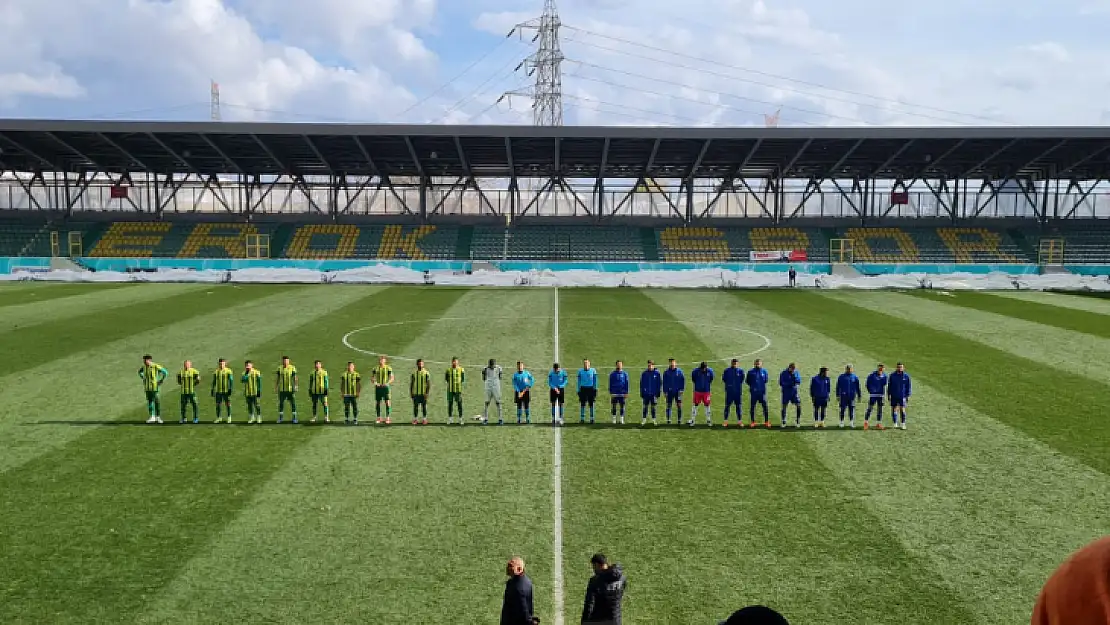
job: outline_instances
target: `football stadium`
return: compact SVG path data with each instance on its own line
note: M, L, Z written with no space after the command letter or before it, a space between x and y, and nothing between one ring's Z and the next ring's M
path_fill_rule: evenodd
M0 571L0 623L489 623L501 612L507 559L521 557L535 590L531 612L545 623L578 623L595 553L622 565L623 623L718 623L743 606L768 605L794 623L1005 624L1028 622L1045 582L1072 553L1110 532L1110 392L1103 366L1110 358L1110 129L1103 127L890 126L764 127L384 124L0 119Z

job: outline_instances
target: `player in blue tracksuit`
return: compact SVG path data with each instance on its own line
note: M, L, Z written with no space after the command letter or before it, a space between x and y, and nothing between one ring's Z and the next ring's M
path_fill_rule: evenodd
M566 386L568 382L568 376L565 370L561 369L559 363L554 363L548 375L548 383L550 391L550 397L552 420L553 425L562 425L565 397Z
M745 371L738 366L738 359L731 359L730 367L724 370L722 374L722 381L725 387L724 418L723 417L724 426L727 427L728 423L730 407L735 406L736 414L738 423L742 426L742 395L745 377Z
M746 375L745 380L749 390L750 418L750 427L756 427L755 414L757 404L762 405L764 420L764 424L767 428L771 427L769 419L768 407L765 395L769 377L767 370L763 368L761 359L756 359L752 369L749 369Z
M796 414L795 427L800 426L801 409L800 394L800 388L802 381L802 377L800 373L797 369L795 363L790 363L787 368L780 373L779 380L779 384L781 391L781 426L786 428L787 422L787 407L792 403L796 409Z
M645 425L650 405L651 416L653 425L657 424L656 411L656 407L662 392L663 383L661 374L657 369L653 361L649 360L647 364L647 369L641 374L640 381L640 392L643 408L641 425Z
M853 371L852 365L847 365L844 372L838 378L836 385L836 393L839 400L839 407L840 427L844 427L844 420L845 410L849 413L850 427L854 427L854 420L855 402L862 398L861 388L859 378Z
M903 363L897 363L895 372L889 376L887 392L891 407L893 426L906 430L906 406L912 390L910 376L905 370ZM901 417L900 425L898 421L899 413Z
M685 378L682 369L678 367L674 358L670 358L668 368L662 373L663 387L663 391L666 397L666 415L667 423L670 424L672 412L672 403L677 407L677 416L676 423L681 424L682 418L682 398L685 387Z
M708 367L707 362L703 361L691 374L691 380L694 390L691 415L688 425L694 427L699 404L705 406L706 426L712 427L711 414L711 388L715 375L714 370Z
M810 388L810 396L813 403L814 417L814 424L816 428L823 428L827 407L831 393L831 380L829 377L827 367L821 367L818 374L811 379Z
M869 428L869 421L873 408L877 408L877 429L884 429L882 422L884 401L888 379L884 365L880 362L875 370L866 378L865 385L869 395L869 402L865 413L864 428L865 430Z
M585 423L586 406L589 405L590 419L592 425L595 421L595 402L598 388L598 375L596 369L593 368L589 360L585 359L582 367L578 370L576 378L577 386L577 391L580 403L580 423Z
M622 361L619 360L615 362L616 369L610 373L608 387L611 399L612 422L617 424L617 411L619 405L620 415L620 424L624 425L626 405L626 401L629 391L630 383L628 373L624 370Z

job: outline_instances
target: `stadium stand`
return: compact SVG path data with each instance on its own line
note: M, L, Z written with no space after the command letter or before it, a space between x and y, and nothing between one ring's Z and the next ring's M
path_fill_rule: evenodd
M49 223L44 221L33 222L13 220L0 221L0 256L50 256Z
M50 231L57 231L64 251L67 232L82 232L85 255L95 257L246 258L246 239L249 234L270 234L271 256L295 259L363 259L406 260L435 259L587 261L748 262L750 251L805 251L810 261L827 262L830 238L850 239L855 263L1037 263L1039 241L1048 237L1064 241L1064 262L1070 264L1110 263L1110 224L1092 224L1081 229L1068 227L1043 233L1033 229L1004 230L977 226L928 228L872 227L833 228L676 226L661 228L597 225L529 225L506 228L487 226L230 223L154 221L80 222L8 219L0 222L0 256L50 256Z
M1065 264L1103 264L1110 263L1110 224L1098 224L1089 224L1081 230L1070 230L1057 231L1040 238L1062 238L1064 243L1063 258Z
M933 229L906 229L894 227L875 227L871 228L849 228L840 235L852 242L854 262L897 263L1024 263L1032 262L1027 252L1007 233L980 227L945 227Z
M804 251L811 259L823 261L828 257L828 237L818 230L788 227L724 228L695 226L666 228L658 230L658 242L659 254L662 260L672 262L749 262L751 251Z
M372 240L370 229L350 225L328 224L311 224L301 226L296 229L284 249L282 257L298 259L328 259L371 258L377 253L378 241Z
M86 237L87 255L93 257L120 257L241 258L246 257L246 237L251 234L268 234L273 230L269 225L238 223L224 223L114 222L94 241ZM66 227L71 230L83 228L81 224L70 224Z
M470 258L478 260L532 260L630 261L637 262L646 260L643 237L639 228L616 226L522 226L508 229L501 228L479 227L474 229Z

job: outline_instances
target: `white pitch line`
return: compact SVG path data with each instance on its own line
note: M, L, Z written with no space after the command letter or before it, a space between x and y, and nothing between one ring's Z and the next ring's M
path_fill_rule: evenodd
M556 424L554 428L553 484L554 498L553 582L554 592L554 615L553 624L558 625L563 625L564 621L563 553L563 533L562 518L563 514L561 469L562 463L561 440L561 428ZM559 295L558 288L554 288L553 340L554 362L558 362L560 350L559 339Z

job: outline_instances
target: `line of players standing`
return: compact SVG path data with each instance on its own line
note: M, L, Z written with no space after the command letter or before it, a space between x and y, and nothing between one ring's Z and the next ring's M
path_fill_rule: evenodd
M748 388L750 427L757 427L756 408L761 407L764 427L771 427L766 397L770 375L757 358L751 369L744 371L733 358L721 377L725 390L723 425L728 427L730 411L735 406L737 425L743 425L742 402L744 387ZM676 424L682 424L682 406L686 383L685 374L672 357L666 370L660 372L651 359L641 375L639 386L642 409L641 425L646 425L649 413L653 424L658 424L656 407L665 396L665 420L669 425L674 414ZM911 379L902 363L897 363L895 373L887 374L881 362L865 381L868 403L864 417L864 429L869 429L872 412L876 413L876 428L883 429L884 403L890 401L892 426L906 429L906 407L912 391ZM835 394L839 407L839 425L855 427L856 402L863 399L863 388L851 365L847 365L834 384L826 366L810 379L809 394L813 407L814 426L823 429L830 400ZM687 424L694 427L699 407L703 405L707 425L712 426L711 405L714 370L704 361L690 373L693 390L693 407ZM795 407L794 427L801 426L801 396L802 376L792 362L780 373L778 381L781 394L781 426L788 427L787 411L790 404ZM595 403L598 387L598 375L588 359L577 373L577 389L580 406L580 423L586 423L588 408L590 424L595 422ZM631 381L620 360L609 377L612 423L624 423ZM564 424L563 411L568 375L556 362L548 375L552 422L557 425ZM518 361L513 380L519 423L522 409L527 418L532 377ZM491 400L487 393L487 410Z

